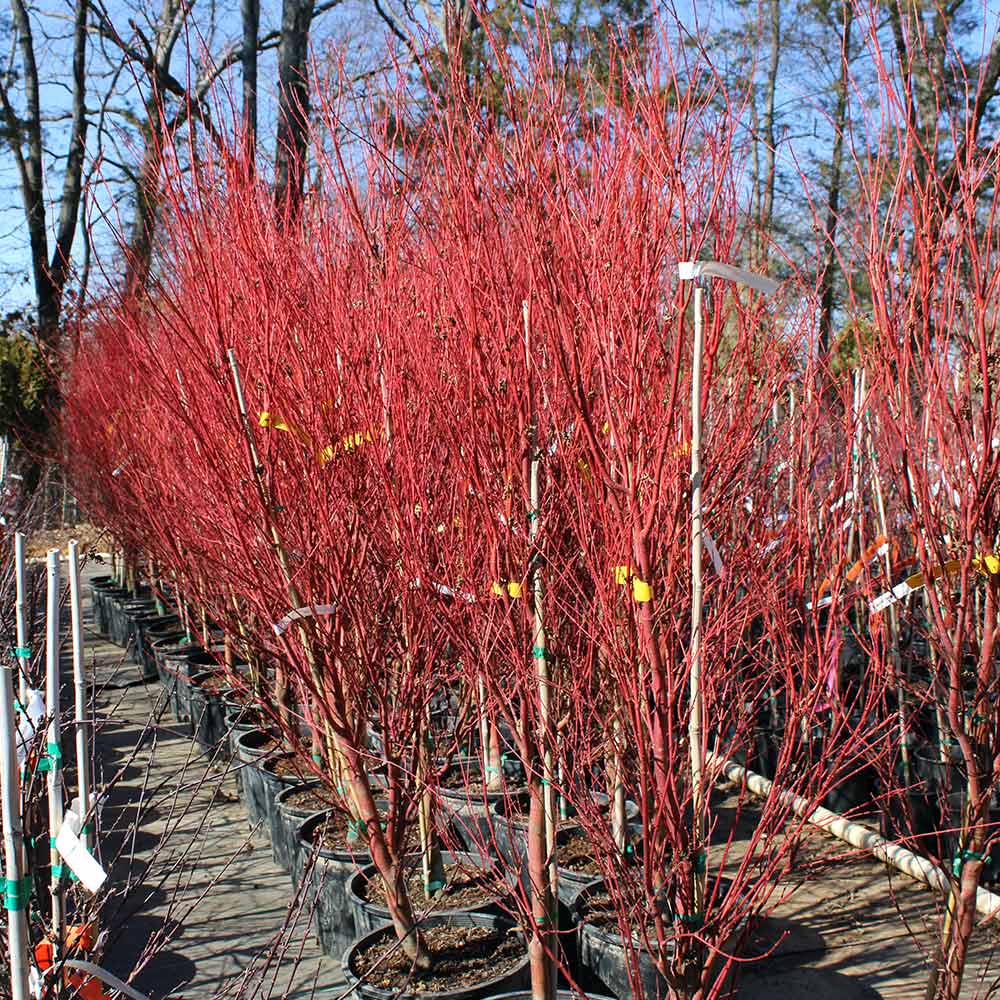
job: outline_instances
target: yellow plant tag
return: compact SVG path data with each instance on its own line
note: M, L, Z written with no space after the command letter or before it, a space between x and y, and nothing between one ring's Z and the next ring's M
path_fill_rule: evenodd
M630 566L625 565L614 567L614 579L616 584L620 586L624 586L632 575Z
M510 598L517 599L522 597L522 586L519 582L511 580L507 584L507 592Z
M632 584L634 600L638 603L646 603L650 601L652 596L651 586L637 577L633 577Z

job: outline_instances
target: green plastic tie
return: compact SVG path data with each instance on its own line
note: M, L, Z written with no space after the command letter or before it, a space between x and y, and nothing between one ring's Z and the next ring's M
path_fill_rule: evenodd
M427 892L432 893L439 892L444 888L446 884L443 880L436 879L429 882L427 886Z
M60 864L58 865L52 865L50 870L52 878L61 879L66 873L66 868Z
M701 852L693 859L692 864L693 872L697 874L704 874L707 870L707 856L704 852Z
M57 838L53 836L49 836L49 844L50 848L54 850L58 848L56 842Z
M540 658L549 661L554 658L553 654L545 647L537 646L532 646L532 657L536 659Z
M633 843L629 842L625 844L624 853L627 856L635 854L635 848Z
M30 884L26 886L23 880L17 880L5 879L4 908L9 911L19 911L26 908L30 895Z
M954 876L959 877L965 861L972 860L976 860L981 861L985 864L990 864L992 860L990 856L980 853L963 849L957 852L954 857L952 867Z
M29 658L32 656L30 647L24 646L15 646L13 649L13 656L21 658Z
M538 926L546 926L555 923L551 914L547 914L540 917L534 917L535 924Z
M527 518L529 522L536 521L540 516L538 510L532 510L527 512Z
M317 764L323 764L323 758L322 754L317 753L313 753L311 756L313 761Z
M678 917L679 922L687 926L695 927L696 928L702 926L704 922L704 912L697 912L692 914L683 914Z

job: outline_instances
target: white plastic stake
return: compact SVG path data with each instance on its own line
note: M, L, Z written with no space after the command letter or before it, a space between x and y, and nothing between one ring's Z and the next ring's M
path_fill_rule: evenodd
M28 652L28 642L26 600L25 539L24 533L18 532L15 536L16 592L15 608L16 612L17 653L19 668L18 699L23 711L27 701L28 679L28 671L30 664L30 652Z
M73 647L72 658L75 702L75 743L79 801L84 812L81 816L81 822L86 823L86 814L90 801L90 772L89 731L87 719L87 687L84 669L84 657L85 651L82 621L82 605L79 573L78 540L70 540L69 545L68 561L70 592L72 639ZM88 829L84 825L81 836L84 846L88 851L92 842Z
M63 897L61 881L62 868L60 855L53 842L62 826L63 812L62 760L60 736L60 568L60 549L48 549L47 561L46 680L46 703L49 715L46 755L49 767L48 782L51 880L53 961L60 956L63 942Z
M4 882L4 904L7 909L7 921L10 974L10 994L13 1000L29 1000L27 906L29 891L23 878L25 874L20 788L15 741L16 736L13 710L14 688L12 678L13 660L8 661L5 655L0 663L0 795L3 803L0 818L3 827Z

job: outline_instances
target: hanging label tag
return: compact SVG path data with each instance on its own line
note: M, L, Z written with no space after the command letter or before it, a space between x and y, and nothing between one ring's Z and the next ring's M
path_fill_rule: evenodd
M99 863L89 852L80 838L81 818L74 808L67 810L55 842L56 850L77 877L82 885L92 893L96 893L106 880L107 874Z
M335 605L317 605L309 607L302 607L291 611L272 626L276 635L281 636L293 622L316 616L334 614L339 608Z

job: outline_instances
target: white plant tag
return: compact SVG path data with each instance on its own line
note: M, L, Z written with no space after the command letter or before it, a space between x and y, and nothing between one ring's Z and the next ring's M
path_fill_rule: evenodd
M318 605L307 607L302 607L291 611L272 626L276 635L281 636L290 625L297 621L320 615L334 614L339 608L335 605Z
M78 800L74 800L74 807L66 811L55 844L57 851L79 880L91 893L96 893L107 879L107 874L99 863L89 852L80 838L81 818L75 808L79 808Z

